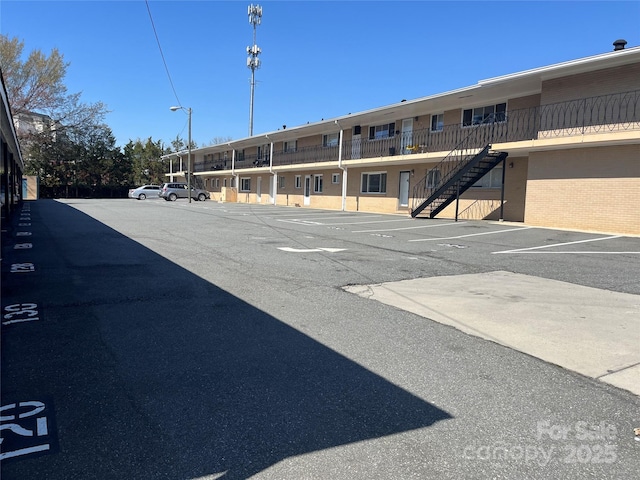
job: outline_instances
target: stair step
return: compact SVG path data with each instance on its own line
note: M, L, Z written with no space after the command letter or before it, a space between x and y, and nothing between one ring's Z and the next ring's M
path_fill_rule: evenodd
M414 217L420 214L427 206L431 219L448 205L454 201L458 194L464 192L485 175L499 163L503 161L508 155L506 152L498 152L490 151L490 145L487 145L480 153L473 156L460 164L456 170L447 174L448 179L444 181L441 187L433 189L434 193L422 202L419 207L412 211L412 216Z

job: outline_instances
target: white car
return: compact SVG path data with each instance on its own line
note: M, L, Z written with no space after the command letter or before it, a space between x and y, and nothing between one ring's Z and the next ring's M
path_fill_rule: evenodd
M145 200L146 198L150 198L155 199L159 198L160 186L156 185L144 185L134 189L130 189L128 194L129 198L134 198L140 200Z

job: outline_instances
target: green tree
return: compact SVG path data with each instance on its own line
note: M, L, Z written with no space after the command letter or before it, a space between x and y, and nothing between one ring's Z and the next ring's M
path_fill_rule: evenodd
M40 176L40 183L42 187L49 188L53 188L60 187L64 189L75 184L76 180L76 167L81 155L78 146L72 142L66 137L55 138L50 132L45 131L34 135L37 139L31 145L29 149L29 158L27 174L36 175Z
M124 148L124 156L132 164L132 176L134 185L153 184L160 184L165 182L165 174L168 168L168 161L160 158L166 153L161 140L155 141L150 137L144 143L139 139L134 142L130 140Z
M171 141L172 151L175 152L179 152L186 149L186 144L187 144L178 134L175 139Z
M183 139L178 135L175 139L171 141L172 149L165 153L186 151L188 142ZM192 138L191 143L191 150L198 148L197 144Z
M34 50L24 59L24 42L0 34L0 66L2 70L8 97L14 116L21 119L20 126L27 124L28 128L18 128L17 132L25 160L25 173L40 175L42 187L49 188L52 195L70 195L70 189L77 195L80 188L100 195L104 186L115 188L132 184L132 169L116 144L110 128L102 122L108 110L101 102L90 104L81 102L81 93L68 93L64 80L69 64L58 50L53 48L48 56L39 50Z
M105 126L91 129L89 132L82 135L82 141L78 143L81 147L81 152L80 164L78 169L80 176L80 183L91 189L94 194L101 192L104 186L111 186L120 185L123 180L128 183L130 176L126 174L131 172L129 167L123 172L118 170L115 166L120 166L121 150L115 146L115 138L109 128Z

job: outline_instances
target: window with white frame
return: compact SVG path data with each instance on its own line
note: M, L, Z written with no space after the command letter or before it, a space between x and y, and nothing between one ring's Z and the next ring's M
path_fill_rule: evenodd
M369 139L374 140L388 138L393 137L395 133L395 123L389 123L383 125L371 126L369 129Z
M221 179L217 178L215 180L215 188L219 188L220 186L220 180Z
M463 126L470 126L485 123L501 122L506 121L506 103L499 103L501 104L492 105L470 109L465 109L463 112Z
M240 191L243 192L249 192L251 189L251 181L250 177L244 177L240 179Z
M431 131L434 132L438 132L443 130L444 126L444 114L434 114L436 115L431 115Z
M225 179L227 178L223 179L223 185L226 189L227 185L227 179Z
M370 173L363 173L361 180L361 193L386 193L387 172L372 172Z
M426 187L430 189L435 187L440 183L441 177L441 172L437 169L436 168L429 170L427 173L426 183Z
M283 176L278 176L278 188L282 189L285 188L285 177Z
M294 185L296 189L300 189L301 187L301 177L300 175L296 175L295 177L295 181Z
M314 193L322 193L323 189L323 176L321 175L314 175Z
M297 149L297 140L293 140L291 141L287 141L283 142L283 151L286 152L295 152Z
M338 146L339 142L339 133L331 133L333 134L329 134L323 135L323 147L334 147Z
M501 188L502 184L502 176L503 170L502 166L496 166L477 182L471 186L477 188Z
M333 173L332 176L332 184L339 184L340 182L340 174L338 173Z

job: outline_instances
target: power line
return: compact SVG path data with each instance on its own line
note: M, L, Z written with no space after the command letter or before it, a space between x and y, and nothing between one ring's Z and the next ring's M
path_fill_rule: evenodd
M157 43L164 65L166 73L178 105L182 105L179 99L171 77L164 55L155 26L151 12L148 0L145 0L149 16L154 33Z

